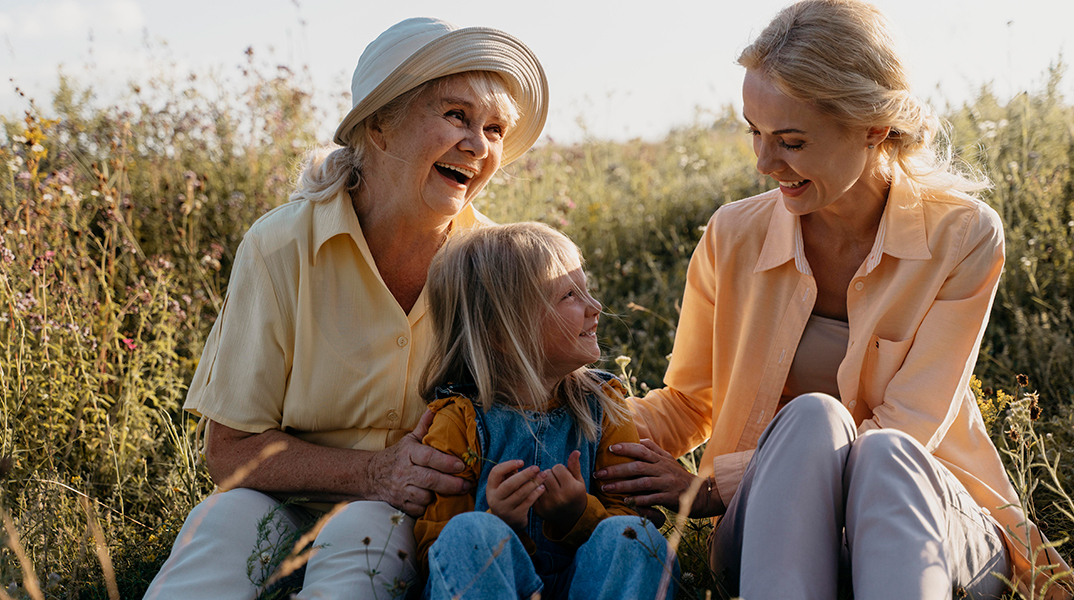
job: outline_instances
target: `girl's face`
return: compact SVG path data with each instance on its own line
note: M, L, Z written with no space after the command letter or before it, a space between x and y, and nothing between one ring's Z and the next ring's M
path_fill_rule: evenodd
M588 293L585 273L577 262L570 272L553 280L552 309L541 324L545 359L545 375L547 379L557 381L579 368L598 360L601 354L596 335L596 330L602 305Z
M849 192L858 186L865 186L867 169L870 159L869 144L878 144L887 130L882 128L883 136L870 129L849 129L808 103L792 99L781 91L769 77L750 68L746 73L743 88L743 113L752 135L758 173L772 177L779 185L787 211L800 216L833 207L838 208L840 200L853 196Z
M452 78L439 85L428 86L414 102L398 128L380 133L378 142L390 157L381 163L391 183L400 190L409 190L410 197L421 200L427 210L444 217L454 217L480 191L499 168L509 119L476 93L464 78Z

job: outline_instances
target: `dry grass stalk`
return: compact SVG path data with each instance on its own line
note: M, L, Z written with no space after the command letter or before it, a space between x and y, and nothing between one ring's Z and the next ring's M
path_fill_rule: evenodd
M94 540L96 553L101 566L110 600L121 600L113 566L103 531L99 523L94 507L86 497L79 497L87 518L87 526Z
M237 469L223 482L218 487L217 493L224 492L239 486L246 477L263 462L272 456L286 449L287 443L282 441L270 444L261 450L259 455ZM204 517L204 512L201 518L188 524L190 531L184 535L182 539L176 542L177 548L180 544L185 545L192 543L194 534L200 526L201 522ZM157 577L163 579L169 577L170 563L166 563ZM204 501L208 503L206 512L211 509L218 495L214 494Z
M475 576L459 594L453 596L451 600L460 600L470 588L483 574L493 563L498 556L502 553L509 538L503 538L493 550L491 556ZM539 591L533 595L539 600L540 596Z
M44 596L34 569L19 540L18 533L10 516L5 509L0 508L0 516L2 516L4 527L8 535L8 546L14 552L18 559L24 575L23 585L30 596L32 600L44 600Z
M668 539L669 547L656 597L657 600L662 600L666 597L670 584L676 553L695 498L704 479L700 477L695 477L688 488L679 498L679 508L674 527Z
M325 514L314 524L312 528L299 538L294 545L291 553L280 565L276 572L271 575L262 586L264 590L272 584L289 575L306 564L313 556L317 552L317 548L311 548L308 552L302 553L301 550L314 541L324 525L332 518L346 507L348 503L342 502L335 505L332 510Z

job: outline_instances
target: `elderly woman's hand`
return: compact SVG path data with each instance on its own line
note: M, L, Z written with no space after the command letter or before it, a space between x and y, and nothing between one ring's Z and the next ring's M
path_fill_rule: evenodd
M421 439L425 436L432 421L434 413L426 411L416 428L397 443L381 451L374 453L369 466L370 489L376 493L379 499L414 517L421 516L436 494L455 495L469 491L470 483L454 474L464 470L464 464L459 458L436 450L422 444Z
M680 498L697 477L684 469L677 460L649 439L644 439L639 443L614 444L608 448L614 454L635 459L635 461L610 466L595 473L595 478L603 480L618 480L602 485L602 491L628 495L640 510L655 506L662 506L680 513ZM711 516L723 512L716 506L721 504L718 499L710 497L716 492L703 482L690 508L690 515L694 517Z

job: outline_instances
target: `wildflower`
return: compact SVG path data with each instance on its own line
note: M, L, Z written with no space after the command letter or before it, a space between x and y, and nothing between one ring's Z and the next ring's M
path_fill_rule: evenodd
M408 553L404 550L400 550L396 553L400 560L405 560L409 557Z
M401 511L397 511L391 515L390 519L393 526L399 526L403 521L404 515Z
M480 457L474 449L468 447L462 456L462 460L466 466L472 466Z
M1029 416L1031 421L1037 421L1041 414L1041 410L1038 403L1039 398L1037 394L1033 393L1028 395L1030 401L1029 404Z
M624 355L620 355L615 359L615 363L619 366L620 369L625 369L629 365L631 361L630 357Z
M209 267L217 271L221 270L221 265L220 261L214 258L208 254L205 254L201 259L201 264Z
M36 153L40 153L44 151L44 147L39 144L35 144L31 147L31 151Z
M1029 382L1028 377L1024 374L1018 374L1016 378L1017 385L1021 387L1029 387Z
M634 529L630 527L626 527L621 535L626 538L632 540L637 540L637 533Z
M137 345L132 338L121 338L121 341L127 349L128 351L132 351L136 349Z

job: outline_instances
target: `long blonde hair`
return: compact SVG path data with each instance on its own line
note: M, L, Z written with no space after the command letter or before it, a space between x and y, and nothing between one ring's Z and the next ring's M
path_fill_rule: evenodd
M420 386L424 400L433 401L437 387L453 383L473 383L478 391L475 401L487 411L494 403L546 412L554 397L564 401L585 437L595 441L600 431L587 406L586 397L593 393L601 402L604 414L616 424L631 418L620 394L582 366L556 384L550 396L542 373L545 362L540 317L554 311L551 282L582 262L577 246L564 235L541 223L521 223L475 228L452 236L432 261L426 285L435 337L431 359L422 375ZM537 404L520 405L519 398L529 398Z
M913 183L926 189L942 188L970 192L988 188L989 182L981 175L957 171L949 150L940 150L937 137L944 131L944 125L928 106L911 93L908 76L890 35L887 20L876 7L858 0L804 0L784 8L739 56L738 64L769 77L782 92L793 99L809 103L847 127L890 126L891 133L879 146L890 167L897 166Z
M431 80L401 94L358 124L352 137L355 145L345 147L327 146L315 148L307 153L295 182L295 189L289 197L290 201L304 199L314 202L329 201L341 193L352 191L360 185L362 168L366 154L374 146L369 134L371 124L375 123L381 128L389 131L399 126L416 99L431 86L441 87L448 81L458 78L466 82L479 97L506 117L509 135L511 126L517 122L519 115L519 106L510 94L507 84L500 73L488 71L468 71Z

